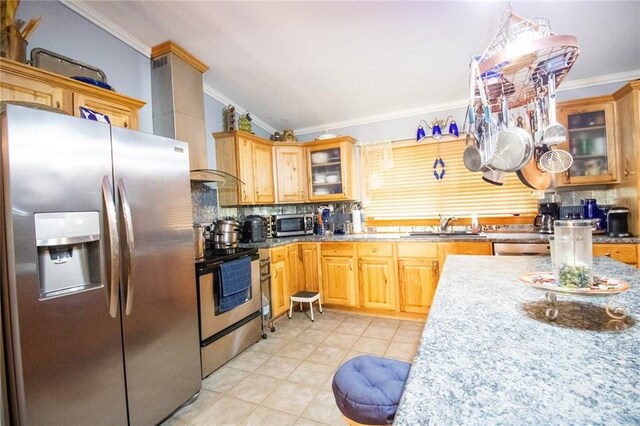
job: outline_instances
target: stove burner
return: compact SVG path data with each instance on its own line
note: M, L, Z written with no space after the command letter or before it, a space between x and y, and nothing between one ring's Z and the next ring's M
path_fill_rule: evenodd
M222 249L216 249L208 245L204 253L204 257L195 260L197 268L205 268L215 264L236 259L247 255L251 256L258 252L258 248L239 248L241 247Z

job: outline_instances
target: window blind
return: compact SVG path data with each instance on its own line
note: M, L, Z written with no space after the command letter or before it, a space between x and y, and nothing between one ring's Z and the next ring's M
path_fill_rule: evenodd
M368 217L378 220L428 219L437 218L439 214L463 217L470 216L474 213L482 217L511 216L519 214L529 214L537 212L537 193L522 184L515 173L506 173L503 186L490 185L481 179L481 174L468 171L463 162L463 152L466 146L463 139L423 143L387 143L381 148L380 144L363 146L363 181L365 185L364 202Z

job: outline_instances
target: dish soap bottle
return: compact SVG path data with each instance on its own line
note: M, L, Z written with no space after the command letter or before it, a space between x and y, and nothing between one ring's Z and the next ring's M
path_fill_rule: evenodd
M478 219L477 214L474 213L472 216L471 227L471 233L476 234L480 233L480 227Z

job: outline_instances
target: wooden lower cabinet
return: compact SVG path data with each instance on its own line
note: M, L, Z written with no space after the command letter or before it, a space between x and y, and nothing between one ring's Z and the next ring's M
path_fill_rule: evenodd
M321 250L322 286L322 295L323 303L347 306L357 306L356 279L356 272L354 268L354 261L355 253L353 243L322 243Z
M293 245L286 246L287 252L287 277L288 281L289 295L295 294L297 292L305 289L303 283L298 279L299 277L298 268L299 270L298 253L298 249L296 244L291 244Z
M271 261L270 265L271 271L271 305L274 318L278 317L289 309L289 294L290 296L289 286L288 251L286 247L279 247L270 249L270 255Z
M396 300L397 285L395 277L395 271L393 258L358 258L359 277L359 281L361 292L361 306L368 308L395 310L397 305Z
M493 250L492 243L484 241L482 242L456 242L440 243L439 258L441 267L443 267L447 256L451 254L483 255L493 255Z
M301 289L312 291L320 291L321 287L319 268L319 255L318 244L314 243L300 243L297 245L298 257L298 282Z
M398 254L398 284L400 299L399 307L402 312L418 313L425 314L429 311L436 289L439 278L440 262L438 258L438 243L399 243L397 248Z
M397 284L395 263L393 253L395 244L383 243L370 243L366 242L357 244L358 261L359 292L360 306L373 309L397 310Z
M434 296L439 276L438 260L432 259L414 259L408 258L398 260L398 281L400 293L400 310L404 312L423 313L428 313L430 307Z
M593 256L603 256L610 257L624 263L640 267L638 256L638 245L634 244L593 244Z

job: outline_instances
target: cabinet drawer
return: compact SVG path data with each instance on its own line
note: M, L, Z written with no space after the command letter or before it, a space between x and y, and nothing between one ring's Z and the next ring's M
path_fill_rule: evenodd
M371 243L367 242L365 243L358 243L357 247L358 257L393 257L393 243Z
M271 262L274 263L276 262L285 260L287 255L287 248L286 246L284 247L272 248L270 252Z
M321 256L347 256L352 257L354 254L354 243L321 243Z
M593 244L593 256L605 256L610 257L622 262L635 265L637 262L637 248L635 244Z
M438 252L438 248L437 243L412 243L402 242L398 244L398 258L437 258Z

